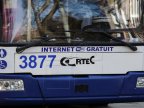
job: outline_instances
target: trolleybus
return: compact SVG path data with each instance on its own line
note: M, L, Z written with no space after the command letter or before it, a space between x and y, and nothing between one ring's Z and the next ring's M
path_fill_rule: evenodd
M144 0L0 0L0 104L21 104L25 103L30 104L42 104L46 103L50 104L81 103L103 103L144 101L144 16Z

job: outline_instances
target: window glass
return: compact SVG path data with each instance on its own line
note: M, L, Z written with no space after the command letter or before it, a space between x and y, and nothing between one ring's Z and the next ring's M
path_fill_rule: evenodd
M143 0L0 0L0 43L26 43L30 41L40 40L42 36L52 37L51 41L54 43L56 42L60 43L75 42L79 41L86 42L107 42L112 43L113 41L104 34L107 33L114 37L126 42L137 43L142 43L144 40L143 33L144 29L143 16L144 5Z

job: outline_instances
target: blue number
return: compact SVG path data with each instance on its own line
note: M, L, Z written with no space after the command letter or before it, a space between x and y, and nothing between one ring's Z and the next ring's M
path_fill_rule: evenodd
M23 69L28 67L29 66L31 68L36 68L37 66L37 57L35 55L31 55L29 58L29 62L28 59L26 56L21 56L20 58L22 61L22 65L19 65L19 67ZM38 58L41 59L40 66L40 68L43 68L43 65L45 61L47 56L45 55L39 55ZM50 63L49 68L52 68L54 61L56 57L56 55L48 55L49 56L47 57L51 59Z
M37 65L36 61L37 59L35 55L33 55L29 57L30 62L29 63L29 67L32 68L36 68Z
M55 60L56 56L57 55L49 55L48 58L51 58L51 62L50 63L49 68L52 68L54 60Z
M46 55L41 55L37 57L42 59L40 64L40 68L43 68L43 64L46 58Z
M23 69L27 67L28 63L27 65L27 57L26 56L22 56L19 58L23 60L22 63L23 61L23 65L19 65L19 67Z

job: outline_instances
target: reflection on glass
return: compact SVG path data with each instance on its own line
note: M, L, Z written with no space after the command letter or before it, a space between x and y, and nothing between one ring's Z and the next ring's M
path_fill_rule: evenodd
M143 0L0 0L0 33L2 34L0 37L0 42L11 43L23 43L37 39L38 39L42 36L47 36L51 37L62 36L68 37L68 39L56 39L55 42L69 42L74 39L80 38L84 41L106 42L110 42L109 38L105 37L103 33L96 33L84 32L88 30L90 31L92 30L97 31L118 30L111 34L111 35L124 41L129 42L143 42L144 38L143 37L143 30L142 32L143 24L143 9L144 5Z

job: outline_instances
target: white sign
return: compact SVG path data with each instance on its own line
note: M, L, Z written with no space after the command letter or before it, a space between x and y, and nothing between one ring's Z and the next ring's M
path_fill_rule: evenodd
M103 71L102 70L102 54L88 53L89 54L79 53L33 53L29 54L29 53L27 54L16 54L15 57L15 72L20 73L31 73L35 75L54 75L71 74L78 74L82 73L85 74L89 71L94 74L97 72Z
M144 56L144 47L142 46L137 46L138 50L137 51L133 51L128 48L129 47L121 46L47 46L39 47L41 46L37 47L32 47L25 50L21 53L20 54L16 53L16 48L18 47L0 47L0 73L29 73L35 75L87 75L91 74L95 75L100 74L125 74L131 71L144 71L144 64L143 60Z

